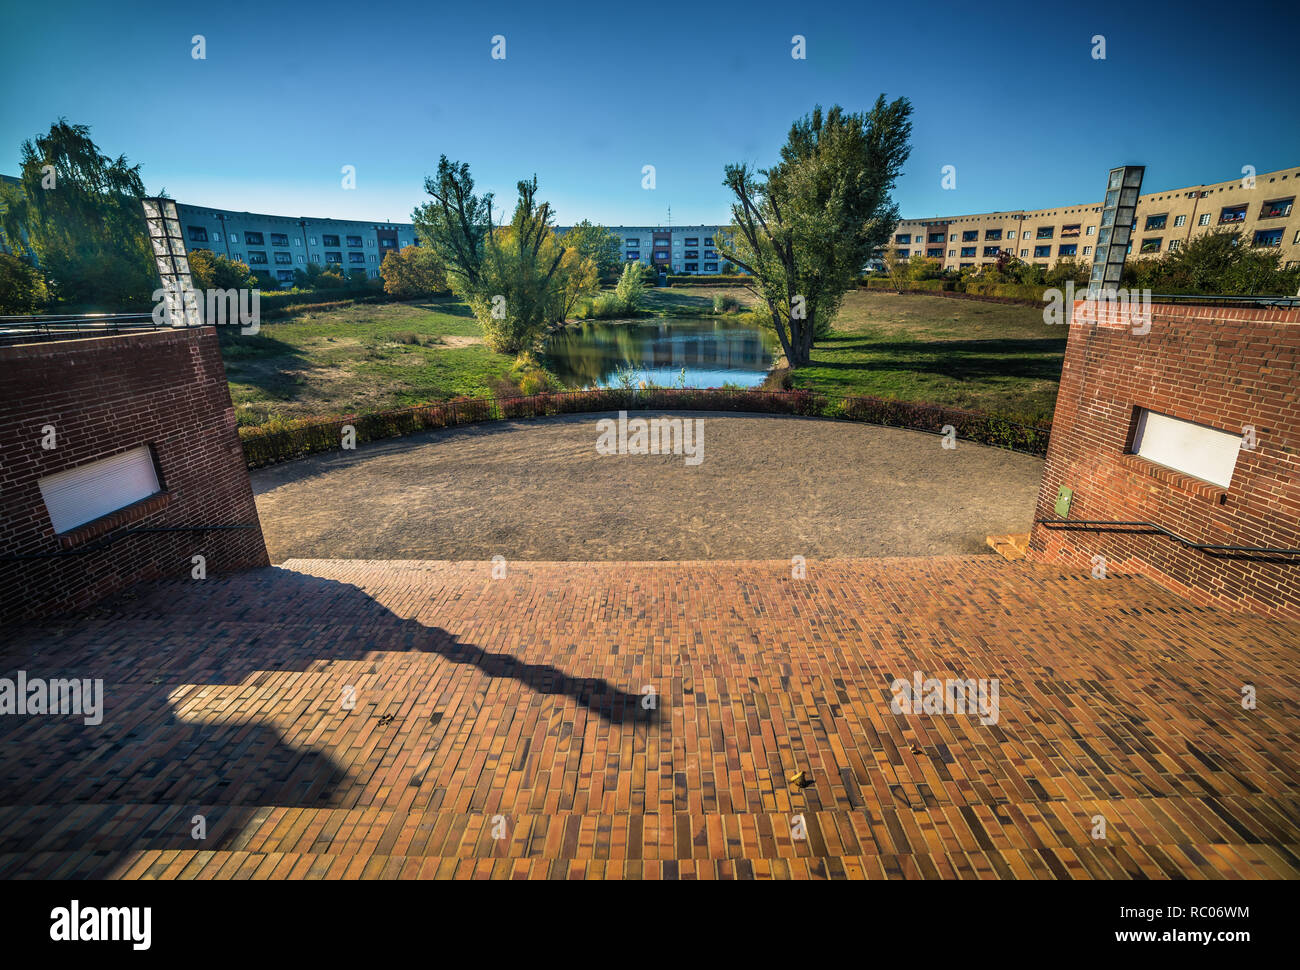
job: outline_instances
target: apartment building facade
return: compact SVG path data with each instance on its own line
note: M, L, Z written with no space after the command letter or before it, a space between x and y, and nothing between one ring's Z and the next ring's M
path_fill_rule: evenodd
M1239 230L1246 245L1279 248L1285 268L1300 266L1300 214L1294 207L1300 183L1299 167L1221 182L1140 195L1130 256L1140 258L1176 251L1196 235L1223 227ZM1102 210L1100 194L1097 202L1049 209L1013 211L902 220L895 229L890 248L902 259L918 255L940 260L944 269L962 270L994 263L1005 248L1027 263L1049 267L1065 257L1091 262Z
M716 225L694 225L690 226L616 226L606 227L620 238L620 254L624 261L634 261L659 267L663 272L678 275L705 275L723 273L726 260L717 252L716 243L725 229ZM570 227L556 227L557 234L562 236Z
M336 267L345 273L361 269L369 277L376 279L385 253L417 243L413 224L283 216L236 211L179 203L177 207L187 247L190 251L204 249L246 263L253 271L270 272L283 286L292 283L295 269L304 269L308 263Z

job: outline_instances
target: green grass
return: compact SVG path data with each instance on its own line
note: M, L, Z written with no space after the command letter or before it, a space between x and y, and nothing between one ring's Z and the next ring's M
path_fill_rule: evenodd
M1066 342L1066 329L1044 324L1041 308L951 299L935 296L857 292L849 293L830 336L816 343L810 365L793 373L793 386L838 394L861 394L903 400L933 403L994 413L1026 423L1050 422L1054 408Z
M491 352L482 342L481 331L467 306L451 299L402 304L357 305L333 310L309 311L283 320L263 323L257 335L240 335L236 328L220 328L222 352L239 423L260 425L270 417L296 418L376 411L465 395L480 396L490 393L492 381L508 374L516 358Z

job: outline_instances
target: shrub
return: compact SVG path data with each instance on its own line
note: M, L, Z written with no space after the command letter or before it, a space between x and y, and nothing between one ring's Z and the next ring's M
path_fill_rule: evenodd
M740 300L734 296L729 294L716 294L713 299L713 309L715 313L732 313L739 312L742 307Z
M624 311L629 312L634 312L640 308L644 293L644 275L639 265L635 263L630 262L625 265L621 276L614 292Z
M34 313L45 307L49 298L44 279L40 271L23 260L11 254L0 253L0 314L23 314Z

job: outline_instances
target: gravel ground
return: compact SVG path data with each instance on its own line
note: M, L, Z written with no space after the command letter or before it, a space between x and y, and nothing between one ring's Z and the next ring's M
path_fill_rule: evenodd
M290 558L400 559L602 561L819 558L984 553L986 535L1029 531L1043 464L1041 459L965 442L944 451L937 436L862 424L782 416L671 412L703 421L704 460L690 467L680 455L598 455L596 448L598 414L476 425L384 441L251 471L259 513L273 563ZM668 412L633 412L632 417L664 416Z

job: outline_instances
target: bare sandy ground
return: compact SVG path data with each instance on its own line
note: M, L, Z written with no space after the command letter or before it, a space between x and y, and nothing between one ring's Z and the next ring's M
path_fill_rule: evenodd
M703 421L704 458L696 467L673 455L598 455L596 445L598 414L477 425L380 442L252 471L258 509L273 563L292 558L397 559L603 561L815 558L986 553L986 535L1029 531L1043 463L1040 459L965 442L945 451L934 435L853 423L779 416L673 412ZM632 412L632 417L658 417L657 412Z

